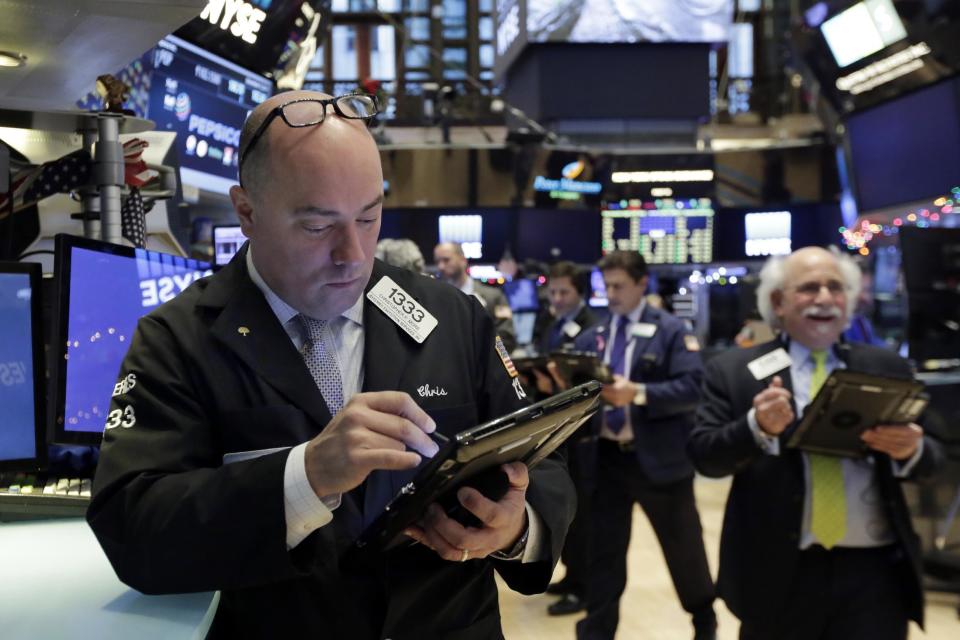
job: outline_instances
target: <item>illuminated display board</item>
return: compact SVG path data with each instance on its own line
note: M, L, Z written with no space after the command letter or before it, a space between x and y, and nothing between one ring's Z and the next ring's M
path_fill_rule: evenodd
M710 263L713 258L714 213L712 201L708 198L696 198L677 200L667 198L652 201L626 200L607 204L602 211L602 253L606 254L615 250L639 251L650 264Z

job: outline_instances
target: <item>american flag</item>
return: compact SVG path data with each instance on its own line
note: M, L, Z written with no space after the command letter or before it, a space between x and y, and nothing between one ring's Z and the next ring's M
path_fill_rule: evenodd
M68 193L88 183L92 165L89 153L84 150L78 150L56 160L37 166L26 167L12 177L10 193L0 194L0 210L8 209L12 199L12 210L16 212L40 200L56 193Z
M121 207L121 235L132 243L136 248L146 248L146 227L144 203L139 188L132 187L129 194L123 199Z

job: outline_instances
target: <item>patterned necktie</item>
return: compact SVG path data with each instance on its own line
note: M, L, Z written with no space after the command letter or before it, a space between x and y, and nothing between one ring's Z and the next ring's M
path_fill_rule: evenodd
M331 415L335 415L343 407L343 389L340 371L336 357L331 347L331 342L325 338L328 321L314 319L302 314L299 317L305 328L307 338L301 351L306 364L320 391L330 411Z
M831 549L846 535L846 504L841 459L837 457L810 453L808 457L810 468L812 496L811 517L811 532L826 549ZM826 367L827 351L812 351L811 355L815 365L811 379L809 396L812 400L825 382L827 376Z
M625 375L625 358L627 342L627 335L626 331L629 320L624 316L619 316L618 324L610 351L609 366L611 372L621 375ZM619 434L625 424L626 408L612 408L604 413L608 429L615 434Z

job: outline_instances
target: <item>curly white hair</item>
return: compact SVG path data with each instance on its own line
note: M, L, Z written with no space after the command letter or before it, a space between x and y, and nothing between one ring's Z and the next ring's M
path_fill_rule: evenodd
M756 298L757 308L761 316L769 325L775 329L781 328L781 324L773 309L772 296L774 292L783 290L786 271L786 261L790 256L775 256L768 259L764 265L759 275L759 285L756 291ZM859 267L851 256L840 252L836 247L824 248L833 255L837 262L843 279L846 292L847 319L853 318L862 283L862 274Z

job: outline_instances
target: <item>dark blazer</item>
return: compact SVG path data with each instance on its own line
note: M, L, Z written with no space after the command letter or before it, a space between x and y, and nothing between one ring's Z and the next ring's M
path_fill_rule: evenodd
M755 395L767 386L766 381L757 381L747 369L747 363L784 345L777 340L747 349L732 349L707 362L703 401L697 413L696 426L689 440L689 452L698 471L709 477L734 476L727 502L721 540L718 591L732 612L741 619L760 621L781 610L800 557L798 546L801 529L805 488L802 455L798 450L785 448L782 437L780 456L765 455L755 441L746 419ZM890 459L885 454L873 453L877 478L892 527L910 562L904 564L909 596L905 605L910 618L922 624L923 602L920 580L920 548L898 480L893 475ZM906 379L912 375L907 362L892 352L867 345L853 344L838 346L838 353L850 370ZM937 442L925 436L923 453L911 477L930 476L943 458L942 449ZM777 373L792 392L790 370Z
M631 381L645 383L647 402L645 406L630 405L630 413L634 436L636 457L645 475L652 481L660 484L674 482L693 475L693 468L685 450L686 441L693 424L693 415L699 400L703 368L698 345L682 321L668 313L646 304L639 322L655 324L658 328L651 338L635 337L630 374ZM596 352L602 357L605 345L610 336L612 320L581 333L575 343L576 350ZM600 432L601 422L598 414L593 423L595 434Z
M517 339L512 317L498 316L497 310L503 308L509 309L509 302L501 289L474 280L474 294L488 313L494 320L496 332L501 338L507 351L511 352L517 347Z
M550 335L557 318L545 309L538 315L534 333L533 341L538 353L545 354L552 350L549 346ZM563 344L559 348L564 349L573 348L577 337L585 331L600 322L600 317L585 303L572 320L581 328L573 337L564 334Z
M542 592L549 580L575 509L574 490L561 460L550 458L532 471L527 499L545 523L546 560L529 564L483 560L449 563L419 545L376 557L368 567L341 566L340 556L412 473L374 472L358 490L346 494L331 523L317 530L291 551L287 551L283 488L286 450L224 465L223 454L292 446L315 437L332 418L303 360L248 274L243 251L224 270L198 283L140 321L120 374L136 373L136 386L112 399L112 408L130 408L134 426L106 431L87 518L121 580L140 591L152 594L218 590L222 593L212 635L225 638L310 636L324 638L501 638L494 568L510 587L523 593ZM436 420L439 430L447 435L522 406L505 366L495 352L493 323L478 302L437 281L377 262L367 290L387 274L440 321L422 346L413 341L368 300L364 305L364 391L405 390ZM445 390L447 395L420 394L417 389L424 385Z

